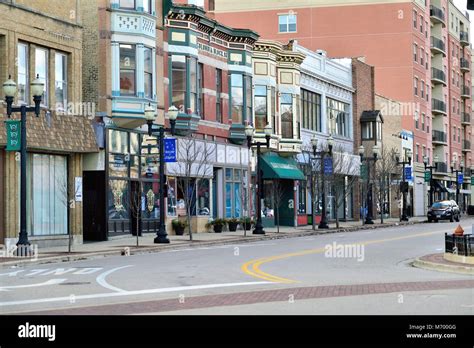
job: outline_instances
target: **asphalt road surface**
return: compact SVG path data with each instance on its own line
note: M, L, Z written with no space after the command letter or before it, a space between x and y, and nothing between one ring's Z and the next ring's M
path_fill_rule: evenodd
M178 250L149 254L109 257L83 261L55 263L0 269L0 314L248 314L461 314L474 315L474 276L432 271L412 267L411 263L416 257L444 251L444 233L453 231L457 223L442 222L342 233L274 240L237 245L228 245ZM474 220L465 218L461 223L465 231L471 231Z

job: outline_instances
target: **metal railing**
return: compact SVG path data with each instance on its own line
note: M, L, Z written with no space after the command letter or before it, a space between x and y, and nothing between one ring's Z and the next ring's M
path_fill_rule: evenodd
M471 142L468 140L463 140L463 150L471 150Z
M461 236L457 236L453 234L449 235L445 232L445 252L454 254L462 256L474 256L474 236L468 234Z
M443 10L433 5L430 5L430 17L433 17L439 20L440 21L445 22L445 15Z
M467 123L468 125L471 121L470 113L464 112L462 114L462 123Z
M441 39L431 36L431 48L435 48L441 50L444 54L445 52L445 43Z
M446 83L446 74L442 70L432 67L432 79L440 80Z
M470 97L471 93L470 91L470 87L463 85L461 90L461 94L462 96L466 96Z
M436 162L435 165L435 172L446 173L448 173L448 168L446 163L442 162Z
M445 132L436 130L433 130L432 135L432 141L444 142L445 143L447 141L447 137Z
M466 59L462 57L460 59L460 65L461 69L468 69L469 71L470 67L470 62Z
M465 43L469 44L469 33L464 31L460 31L460 41L461 43Z
M442 112L446 113L446 105L443 101L433 98L432 99L432 110L442 111Z

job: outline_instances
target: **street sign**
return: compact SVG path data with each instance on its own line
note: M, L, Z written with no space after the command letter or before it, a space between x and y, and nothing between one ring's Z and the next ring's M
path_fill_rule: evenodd
M324 174L325 174L329 175L333 173L333 162L331 157L328 157L324 158Z
M7 138L6 151L20 151L21 149L21 121L17 120L6 120L5 123L6 124Z
M176 150L176 138L168 138L164 139L164 158L165 162L169 163L170 162L175 162L177 161Z
M426 182L430 182L431 180L431 172L429 171L425 171L424 176L424 181Z
M365 164L361 164L360 167L360 175L362 180L367 180L368 176L368 174L367 165Z
M463 173L458 173L457 183L461 185L462 185L464 180Z
M405 167L405 180L412 180L412 168L410 167Z

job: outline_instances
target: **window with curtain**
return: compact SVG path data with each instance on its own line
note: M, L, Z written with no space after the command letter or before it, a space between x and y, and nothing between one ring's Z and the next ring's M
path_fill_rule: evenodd
M254 104L255 114L255 130L262 133L267 123L267 87L263 85L256 85L255 88Z
M28 104L29 102L29 87L28 89L29 82L28 45L23 43L19 43L17 48L18 50L18 55L17 59L18 67L18 99L19 103L23 103Z
M128 44L120 44L120 95L136 95L136 46Z
M152 53L153 55L153 50L150 48L144 48L144 90L145 98L153 99L153 58Z
M231 111L231 118L233 123L239 124L243 124L243 105L244 101L243 96L243 74L231 74L231 98L232 96L231 104L232 102Z
M67 210L70 191L67 175L67 160L66 156L62 156L37 154L33 154L28 157L28 169L30 176L27 185L27 197L28 233L34 236L51 235L59 235L68 233L68 214Z
M67 57L65 54L57 53L55 55L55 95L56 109L63 110L67 109Z
M49 83L48 74L48 50L40 48L36 48L35 53L35 76L38 74L40 81L44 83L44 92L42 98L42 104L46 106L48 105L48 101L49 97L48 92L49 88L48 87Z
M281 134L282 138L286 138L290 139L293 138L293 99L292 94L286 93L282 93L280 99L280 103L281 125Z

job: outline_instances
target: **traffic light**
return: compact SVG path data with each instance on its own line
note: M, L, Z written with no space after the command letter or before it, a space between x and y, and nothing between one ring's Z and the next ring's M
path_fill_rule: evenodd
M470 10L474 10L474 0L467 0L467 9Z

